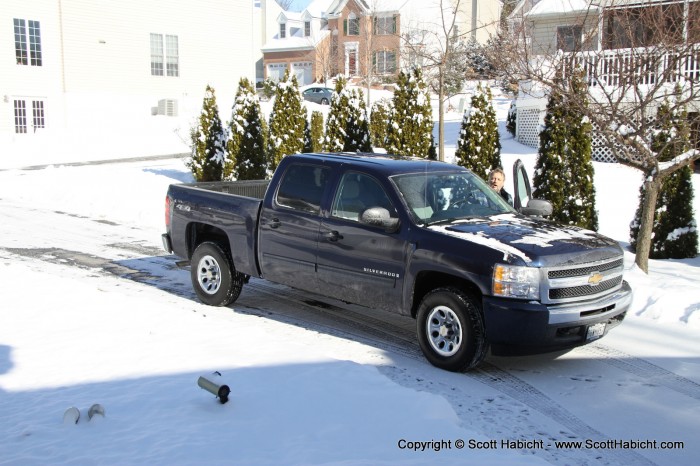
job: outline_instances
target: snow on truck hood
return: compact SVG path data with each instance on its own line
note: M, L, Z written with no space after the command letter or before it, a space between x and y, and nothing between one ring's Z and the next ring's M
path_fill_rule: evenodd
M518 258L529 264L546 262L551 264L553 262L572 262L572 258L579 258L574 262L585 262L586 253L597 252L596 257L589 260L600 260L620 254L619 245L614 241L595 232L577 227L560 225L545 220L521 217L513 214L505 214L496 216L457 220L448 224L434 225L427 227L431 230L455 237L502 252L504 262L511 256ZM567 261L557 260L552 262L551 258L567 256Z

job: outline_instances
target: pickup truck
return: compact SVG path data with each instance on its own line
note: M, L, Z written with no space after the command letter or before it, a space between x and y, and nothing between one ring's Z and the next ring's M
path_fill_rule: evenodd
M417 340L428 362L445 370L464 371L476 367L490 350L494 355L530 354L569 349L596 340L621 323L632 300L632 289L623 279L623 251L617 242L589 230L558 225L543 218L551 204L530 198L529 180L519 161L514 168L515 209L470 170L448 163L387 155L337 153L333 154L300 154L284 157L270 181L213 182L170 185L166 199L166 233L162 236L165 250L182 258L181 264L190 265L192 284L200 300L208 305L225 306L235 301L250 277L257 277L351 303L411 316L417 320Z

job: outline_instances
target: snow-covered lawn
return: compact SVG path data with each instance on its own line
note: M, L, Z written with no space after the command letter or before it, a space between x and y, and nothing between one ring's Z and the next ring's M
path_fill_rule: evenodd
M167 184L192 180L180 158L111 164L19 170L15 154L0 175L0 464L529 464L692 465L700 455L700 258L677 261L651 261L649 276L636 269L631 252L626 254L627 277L636 292L633 306L624 323L599 342L562 355L513 358L488 357L483 368L470 374L452 374L432 368L422 357L412 336L413 322L329 301L254 279L231 308L211 308L198 303L190 287L188 271L175 268L174 259L159 249ZM595 163L600 231L627 245L629 223L636 207L640 174L623 166ZM495 103L501 123L504 167L521 158L531 173L537 151L514 142L502 129L509 100L498 98ZM200 375L231 388L230 402L223 404L196 384ZM453 153L461 115L451 112L447 122L449 152ZM78 425L63 424L63 412L73 405L83 413ZM87 408L96 402L105 406L105 415L87 421ZM85 151L74 159L100 159ZM695 193L700 192L700 175L695 174ZM580 440L580 446L557 443Z

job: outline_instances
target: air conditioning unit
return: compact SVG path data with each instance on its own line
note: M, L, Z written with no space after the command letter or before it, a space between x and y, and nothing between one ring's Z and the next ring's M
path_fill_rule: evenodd
M178 116L178 101L175 99L162 99L158 101L157 113L158 115L173 116Z

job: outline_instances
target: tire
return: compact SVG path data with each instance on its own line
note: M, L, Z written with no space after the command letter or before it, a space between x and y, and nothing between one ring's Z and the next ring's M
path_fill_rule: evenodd
M191 259L191 278L193 287L200 300L207 305L218 306L226 306L234 302L239 296L245 280L245 275L235 271L228 254L218 244L211 242L202 242L195 250Z
M320 103L323 105L327 105L329 104L329 100L325 98L322 98Z
M419 344L427 360L436 367L453 372L464 372L477 366L486 356L489 347L485 337L483 320L479 307L470 296L456 288L439 288L428 293L422 301L417 312L417 335Z

